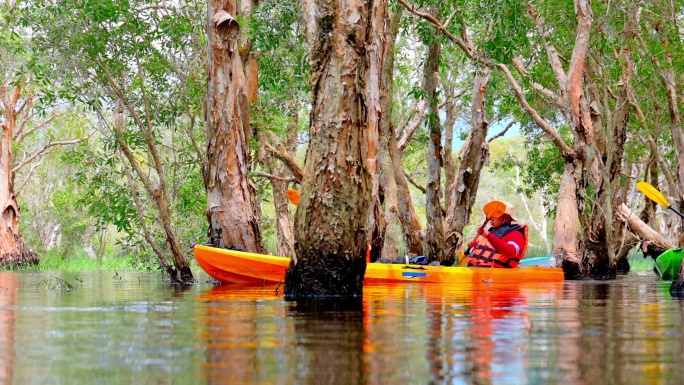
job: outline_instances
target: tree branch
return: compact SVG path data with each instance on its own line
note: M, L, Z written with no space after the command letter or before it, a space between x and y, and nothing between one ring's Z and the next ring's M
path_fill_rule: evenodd
M273 181L292 182L293 182L297 181L295 177L286 177L278 176L264 172L256 171L255 170L254 175L262 177L269 179Z
M514 124L519 123L515 120L512 120L501 132L487 140L488 143L490 143L494 140L498 138L503 136Z
M483 64L488 65L492 64L489 60L476 56L470 46L464 40L448 31L435 17L429 14L418 11L403 0L398 0L399 3L404 6L407 10L415 15L424 19L432 24L450 40L457 44L461 49L469 58Z
M572 153L572 149L566 144L558 132L542 117L538 113L527 101L522 90L506 65L502 64L497 64L496 67L503 72L512 88L519 102L523 108L533 120L542 130L548 134L553 142L559 149L564 157Z
M29 135L33 132L43 127L52 121L57 115L53 115L46 120L34 127L24 132L23 131L24 126L27 120L22 121L20 128L16 131L15 142L15 146L19 144Z
M296 162L290 153L286 149L284 145L280 141L273 133L269 131L269 135L271 140L275 143L275 148L271 145L269 143L265 143L264 146L267 150L275 155L290 171L293 175L296 181L300 183L302 182L304 175L303 171Z
M38 162L40 163L33 164L18 189L15 189L14 193L15 197L18 197L25 186L30 179L32 175L35 171L42 163L43 162Z
M423 121L427 115L427 102L424 100L420 100L416 105L416 114L410 122L405 130L403 136L398 140L397 145L398 151L400 154L403 153L406 147L417 129Z
M425 187L421 185L416 181L404 170L404 174L407 180L419 190L424 194L426 193L426 189Z
M520 86L506 65L501 63L495 63L490 60L480 57L474 54L474 50L467 45L464 40L451 34L434 16L417 11L414 7L410 6L403 0L398 0L405 8L415 15L420 17L431 23L447 37L458 45L468 57L477 62L489 66L494 66L504 73L509 83L513 89L520 104L540 128L549 135L552 141L559 149L564 157L572 153L572 149L565 143L559 133L528 103ZM580 57L581 50L576 45L571 64L571 74L575 77L580 76L577 67ZM578 44L584 47L586 44L586 40L581 40ZM586 11L586 4L581 4L582 11Z
M81 139L75 139L75 140L52 142L45 145L40 149L35 152L31 155L23 160L16 166L12 170L13 173L17 172L20 169L31 162L31 161L47 152L47 150L53 147L60 146L66 146L76 144L81 142Z

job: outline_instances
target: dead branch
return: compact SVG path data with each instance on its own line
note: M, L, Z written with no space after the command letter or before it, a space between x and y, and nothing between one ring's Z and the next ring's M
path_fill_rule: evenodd
M661 234L649 226L630 210L627 205L623 203L618 208L616 213L618 218L627 224L631 232L635 234L642 242L642 251L646 255L657 255L676 246L670 242Z

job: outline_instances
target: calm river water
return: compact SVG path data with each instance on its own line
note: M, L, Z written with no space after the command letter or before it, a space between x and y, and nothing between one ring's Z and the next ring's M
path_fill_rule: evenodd
M285 302L278 287L203 284L182 288L163 283L158 275L135 273L114 276L111 272L86 273L1 273L0 278L0 384L444 384L684 384L684 302L669 297L669 282L659 282L652 273L631 274L610 282L591 281L507 286L483 285L464 287L412 284L365 286L363 300L349 303ZM71 292L39 285L47 279L56 282L59 277L75 287ZM208 276L196 271L196 277L205 282Z

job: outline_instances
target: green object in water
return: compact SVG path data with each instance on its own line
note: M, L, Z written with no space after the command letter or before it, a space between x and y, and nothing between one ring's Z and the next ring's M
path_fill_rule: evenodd
M684 250L681 248L672 248L658 256L655 262L655 266L662 279L667 280L674 280L678 278L680 269L684 255Z

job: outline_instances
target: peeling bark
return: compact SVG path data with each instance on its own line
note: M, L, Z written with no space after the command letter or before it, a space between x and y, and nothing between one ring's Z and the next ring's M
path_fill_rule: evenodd
M249 146L251 135L248 85L243 61L249 58L249 52L243 52L245 59L238 50L240 46L249 47L246 36L240 33L240 27L236 19L240 16L249 17L252 11L251 1L241 1L239 10L234 0L208 0L207 31L207 102L205 119L207 143L206 160L203 171L207 195L207 214L210 235L217 228L222 229L222 246L240 246L251 252L264 253L261 231L259 226L260 212L254 196L255 189L248 175L248 166L251 161Z
M393 158L400 156L396 149L396 137L391 123L392 109L393 81L395 42L403 9L399 8L389 16L385 43L383 71L381 75L381 110L384 116L382 120L380 142L378 154L380 177L380 183L382 187L384 200L384 215L385 225L381 250L372 249L371 261L382 258L389 260L397 260L399 256L400 235L399 203L397 182L394 170L394 163Z
M439 68L439 61L441 53L440 42L434 42L427 49L424 73L424 86L428 100L429 109L428 120L428 130L430 138L428 145L428 171L426 191L426 202L427 220L425 236L425 255L441 263L446 262L444 251L445 247L443 222L444 216L441 207L441 172L442 164L441 155L442 151L441 134L441 127L438 116L439 112L437 96L437 75Z
M476 198L482 169L489 161L489 148L486 138L489 126L486 116L485 96L491 73L490 67L481 67L478 71L473 82L471 117L471 130L463 146L458 173L454 185L450 190L447 214L445 222L445 258L447 266L458 260L457 251L463 246L463 229L469 222L473 204Z
M295 219L296 255L286 272L284 293L287 299L314 297L361 297L366 264L365 252L369 237L367 225L371 206L372 176L382 115L376 94L368 91L381 89L378 75L382 72L379 47L387 4L386 0L353 1L311 0L302 3L306 23L311 65L310 78L313 97L310 119L310 143L307 153L301 196Z
M2 131L2 138L0 138L0 210L0 265L7 267L11 265L36 264L39 260L38 255L26 246L19 228L19 219L20 209L14 191L14 174L12 170L13 154L12 149L17 119L28 101L18 105L22 94L21 85L15 85L11 91L7 89L5 84L0 84L0 102L2 103L0 111L4 112L4 115L0 115L0 127Z

